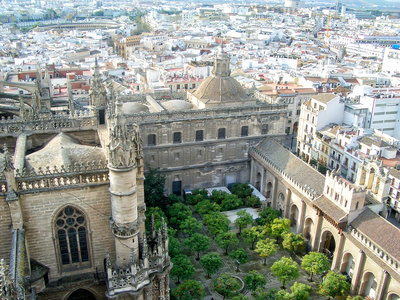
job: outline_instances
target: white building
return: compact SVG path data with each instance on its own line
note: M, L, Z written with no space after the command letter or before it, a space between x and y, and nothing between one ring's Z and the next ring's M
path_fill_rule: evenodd
M344 108L344 104L340 99L340 97L334 94L329 93L327 94L321 94L311 97L311 100L304 102L301 106L301 111L299 121L299 127L297 139L298 143L298 148L297 150L298 154L305 157L308 162L311 158L311 151L314 135L318 129L320 130L331 123L341 124L342 123Z
M379 130L397 139L400 139L400 112L399 108L400 102L400 92L392 90L392 91L386 89L367 96L360 96L360 103L368 108L369 113L365 127Z
M383 72L387 72L391 74L396 74L400 73L400 49L390 48L386 48L385 51L383 59L382 70Z
M193 24L194 22L194 13L191 11L183 11L181 14L181 18L182 18L181 20L183 24Z

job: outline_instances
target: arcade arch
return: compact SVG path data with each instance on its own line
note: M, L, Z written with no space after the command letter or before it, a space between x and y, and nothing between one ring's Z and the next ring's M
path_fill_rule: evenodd
M260 172L257 172L255 186L256 189L260 191L261 189L261 182L262 176Z
M265 196L267 199L271 198L272 188L272 183L270 182L268 182L266 188L266 192Z
M296 234L298 231L298 224L299 214L299 210L295 204L294 203L291 207L290 211L290 215L289 219L290 219L291 226Z
M285 207L285 199L286 199L285 195L281 192L278 194L277 205L277 211L278 209L282 217L284 217Z
M400 300L400 298L397 294L393 293L389 295L387 299L390 300Z
M313 220L311 218L307 218L305 222L304 227L303 234L306 240L311 241L312 237L311 233L312 233L314 225Z
M80 288L82 289L78 289L71 293L68 298L65 299L67 300L96 300L96 297L90 291Z
M332 259L336 247L336 243L333 234L328 230L327 230L322 234L321 239L320 250L318 251L322 252L328 256L328 258Z
M373 300L375 299L377 288L377 283L376 278L372 272L366 272L363 277L363 278L360 291L359 294L363 296L368 297Z
M353 277L355 266L355 262L354 258L351 253L346 253L343 257L342 263L340 269L341 273L345 273L351 278Z

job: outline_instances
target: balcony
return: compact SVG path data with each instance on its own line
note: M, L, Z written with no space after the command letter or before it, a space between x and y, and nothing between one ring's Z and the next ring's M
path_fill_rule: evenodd
M337 157L333 154L328 155L331 157L329 158L335 159L333 160L338 161Z
M399 200L399 196L397 191L395 190L391 192L390 191L389 195L391 198L392 199ZM393 201L390 201L390 204L394 209L393 205ZM396 201L396 203L396 208L398 205Z

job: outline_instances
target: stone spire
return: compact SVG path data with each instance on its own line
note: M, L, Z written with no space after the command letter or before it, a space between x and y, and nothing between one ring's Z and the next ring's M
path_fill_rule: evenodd
M95 61L94 72L94 77L98 78L99 76L100 78L100 75L98 63L97 57L95 57Z
M115 106L115 112L114 117L111 122L109 130L110 134L109 155L109 167L116 169L132 169L135 165L136 154L136 150L135 145L138 143L135 141L136 133L129 130L126 124L126 119L122 111L122 103L118 97Z
M36 78L36 82L40 87L41 85L41 84L43 73L42 75L42 70L39 64L37 66Z
M51 80L48 67L46 63L45 70L45 75L44 79L47 84L51 84Z
M115 97L115 93L112 82L109 82L108 86L109 94L107 109L107 118L110 119L114 116L115 112L115 101L116 101Z
M22 94L19 94L20 108L20 117L23 122L26 118L25 111L25 105L24 100Z
M70 79L67 79L67 86L68 98L68 102L69 106L70 114L73 115L75 111L75 107L73 99L72 88L71 82Z
M32 112L33 116L31 116L35 119L39 116L40 106L40 92L38 88L36 88L32 96Z
M99 109L103 109L106 107L107 103L106 91L103 83L101 77L97 60L97 58L96 57L95 62L94 71L91 86L89 92L89 104L94 108Z

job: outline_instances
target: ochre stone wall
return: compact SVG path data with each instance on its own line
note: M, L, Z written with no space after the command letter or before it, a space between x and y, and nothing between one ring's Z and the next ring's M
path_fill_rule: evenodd
M11 247L12 227L12 223L10 213L7 202L5 200L5 196L1 196L0 199L0 239L1 243L0 252L0 259L5 259L6 262L9 266L10 259Z
M25 222L27 246L30 258L34 259L50 268L49 277L50 281L56 280L62 276L67 276L90 272L94 272L96 268L100 271L104 271L104 266L103 262L106 255L106 250L110 249L111 258L114 256L114 238L109 225L108 218L111 214L110 195L108 189L108 184L100 186L70 189L32 194L21 195L21 207ZM58 212L67 205L71 205L76 207L84 213L88 223L90 246L90 251L91 267L89 268L61 272L56 253L57 245L55 238L54 225L54 220Z

